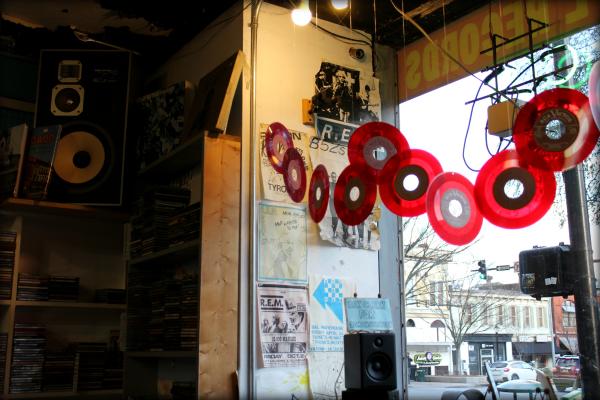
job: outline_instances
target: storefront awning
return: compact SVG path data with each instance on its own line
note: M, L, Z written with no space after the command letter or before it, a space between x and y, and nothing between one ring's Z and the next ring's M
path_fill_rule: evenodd
M558 337L562 345L563 346L573 354L579 354L577 337L574 335L563 335Z
M513 342L513 353L522 354L527 354L542 355L546 354L548 355L552 354L552 349L551 342Z

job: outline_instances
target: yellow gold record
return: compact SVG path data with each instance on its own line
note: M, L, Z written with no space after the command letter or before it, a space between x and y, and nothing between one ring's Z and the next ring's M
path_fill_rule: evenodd
M58 145L54 163L54 170L59 177L66 182L74 184L80 184L88 182L96 177L100 172L105 164L106 156L103 144L96 136L88 132L82 131L75 131L61 138Z

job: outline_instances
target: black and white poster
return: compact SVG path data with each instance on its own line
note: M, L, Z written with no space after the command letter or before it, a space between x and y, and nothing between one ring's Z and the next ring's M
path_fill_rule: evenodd
M315 76L315 94L312 99L314 113L322 117L358 124L379 120L381 113L378 78L362 76L360 71L355 70L327 62L322 62L320 69Z

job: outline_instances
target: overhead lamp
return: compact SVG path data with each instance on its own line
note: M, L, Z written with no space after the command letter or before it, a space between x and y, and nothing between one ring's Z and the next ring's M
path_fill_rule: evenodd
M309 8L308 0L302 0L299 6L293 10L291 14L292 20L295 25L301 26L305 26L310 22L312 18L312 14Z
M349 4L349 0L331 0L331 4L334 9L338 10L342 10L348 8Z

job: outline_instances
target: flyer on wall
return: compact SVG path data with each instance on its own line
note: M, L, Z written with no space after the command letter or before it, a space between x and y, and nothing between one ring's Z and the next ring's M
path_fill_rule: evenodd
M307 333L308 323L308 297L306 287L278 285L268 285L264 284L257 287L258 307L258 316L263 367L296 367L306 365L306 356L308 337Z

